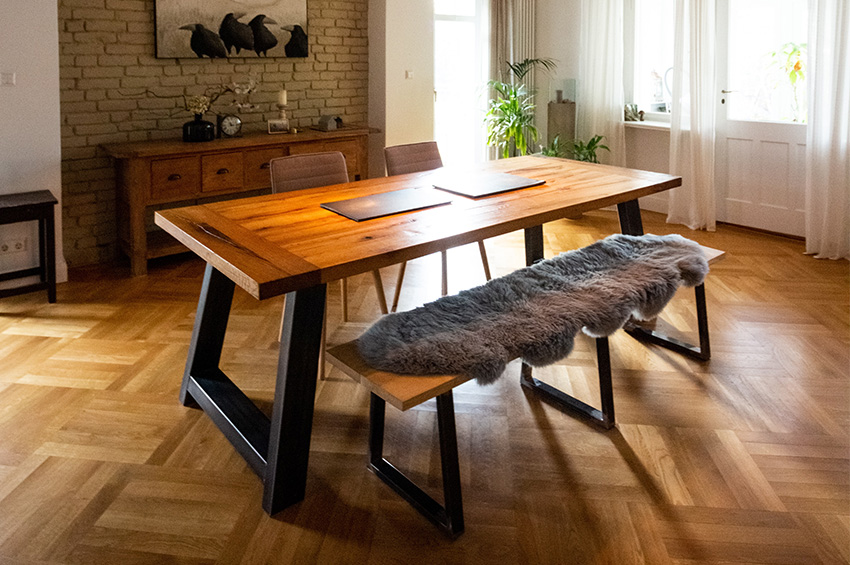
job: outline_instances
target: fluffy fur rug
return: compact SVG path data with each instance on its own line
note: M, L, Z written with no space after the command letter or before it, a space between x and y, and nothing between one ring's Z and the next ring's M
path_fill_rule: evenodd
M617 234L582 249L565 253L455 295L445 297L413 310L384 316L359 338L358 347L363 358L373 367L403 374L469 374L481 383L492 383L502 374L508 362L518 357L535 367L551 364L567 356L572 351L575 334L581 330L594 337L608 336L623 326L633 314L637 319L650 319L661 311L681 285L694 286L701 283L709 269L699 245L678 235L637 237Z

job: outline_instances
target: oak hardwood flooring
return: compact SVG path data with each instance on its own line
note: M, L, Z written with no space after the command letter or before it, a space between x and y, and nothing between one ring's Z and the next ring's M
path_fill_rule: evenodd
M516 361L496 384L483 388L471 381L454 390L467 532L451 542L366 469L369 393L330 365L318 387L306 500L270 518L261 510L261 483L205 415L176 402L204 265L190 255L153 262L146 277L128 278L125 265L79 269L58 290L58 303L47 305L42 292L0 300L0 564L469 563L613 563L685 564L706 563L850 563L850 270L846 261L820 261L804 255L800 241L723 225L714 233L693 232L665 224L658 214L644 213L645 230L652 233L679 233L727 253L724 260L713 265L706 284L713 358L704 364L636 341L621 332L610 338L618 426L606 433L556 410L519 386ZM237 289L221 366L263 410L270 411L282 298L259 302ZM440 493L434 401L404 413L389 409L386 455L427 488ZM368 274L349 279L350 323L342 325L338 285L331 285L328 302L331 343L352 339L380 314ZM581 338L570 357L535 374L592 403L598 394L593 341ZM586 245L617 230L616 214L603 211L545 225L546 255ZM407 309L440 296L440 262L434 255L409 262L400 308ZM449 282L451 292L484 282L476 245L450 251ZM486 240L492 270L497 276L522 266L525 257L521 233ZM691 338L696 333L692 291L682 290L658 322ZM384 284L392 291L395 269L383 269Z

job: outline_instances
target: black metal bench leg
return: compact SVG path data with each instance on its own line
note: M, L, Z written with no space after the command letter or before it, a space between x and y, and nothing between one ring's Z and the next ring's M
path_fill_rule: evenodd
M453 535L459 535L464 529L463 510L456 430L452 391L448 391L436 398L441 456L441 460L446 520L446 528Z
M369 467L378 477L412 505L419 512L452 537L460 535L464 529L461 489L452 393L449 391L437 397L438 426L439 430L445 506L441 505L414 483L383 457L383 442L385 419L385 401L373 393L370 402L369 459Z
M601 402L601 410L594 407L552 386L533 377L531 367L524 363L522 364L521 379L521 384L539 394L561 410L588 418L605 429L611 429L615 424L615 419L609 346L607 337L596 338L597 359Z
M698 329L699 345L694 345L641 326L634 323L628 323L624 328L627 333L636 339L652 343L671 350L699 360L706 361L710 359L711 354L704 283L694 287L695 293Z
M691 357L704 361L710 359L710 348L704 284L700 284L695 289L699 337L699 347L631 323L624 328L629 335L641 341L647 341ZM644 235L638 200L627 202L618 204L618 214L622 233L629 235Z

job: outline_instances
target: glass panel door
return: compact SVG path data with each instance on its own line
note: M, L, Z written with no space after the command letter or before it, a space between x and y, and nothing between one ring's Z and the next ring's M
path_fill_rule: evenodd
M806 111L805 90L806 56L808 0L718 0L718 28L717 49L718 89L716 153L717 208L719 220L785 234L804 235L804 210Z

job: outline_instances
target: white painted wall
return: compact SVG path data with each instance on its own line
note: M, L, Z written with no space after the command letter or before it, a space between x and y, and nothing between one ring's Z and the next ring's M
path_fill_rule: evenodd
M536 7L536 58L554 58L557 63L557 68L551 75L544 72L537 72L536 119L540 142L545 144L547 137L547 122L546 115L548 102L555 99L550 83L557 84L565 79L578 79L578 56L580 41L580 26L581 0L538 0Z
M369 72L368 125L376 132L369 135L369 178L385 176L385 164L383 152L386 138L386 51L387 38L386 33L386 0L370 0L368 7Z
M385 83L386 101L386 145L392 145L431 140L434 135L434 50L433 37L434 31L433 0L386 0L386 43L385 47L386 63ZM412 73L412 78L407 78L406 73Z
M0 194L6 194L45 189L49 189L60 202L56 209L57 281L67 281L67 268L62 251L61 204L61 170L58 21L57 3L53 1L18 2L3 0L0 4L0 20L3 30L0 34L0 73L14 73L16 85L12 86L0 86ZM0 239L28 237L29 251L0 256L0 272L9 272L38 265L37 227L35 221L22 224L0 226ZM4 286L19 286L28 280L5 281Z

